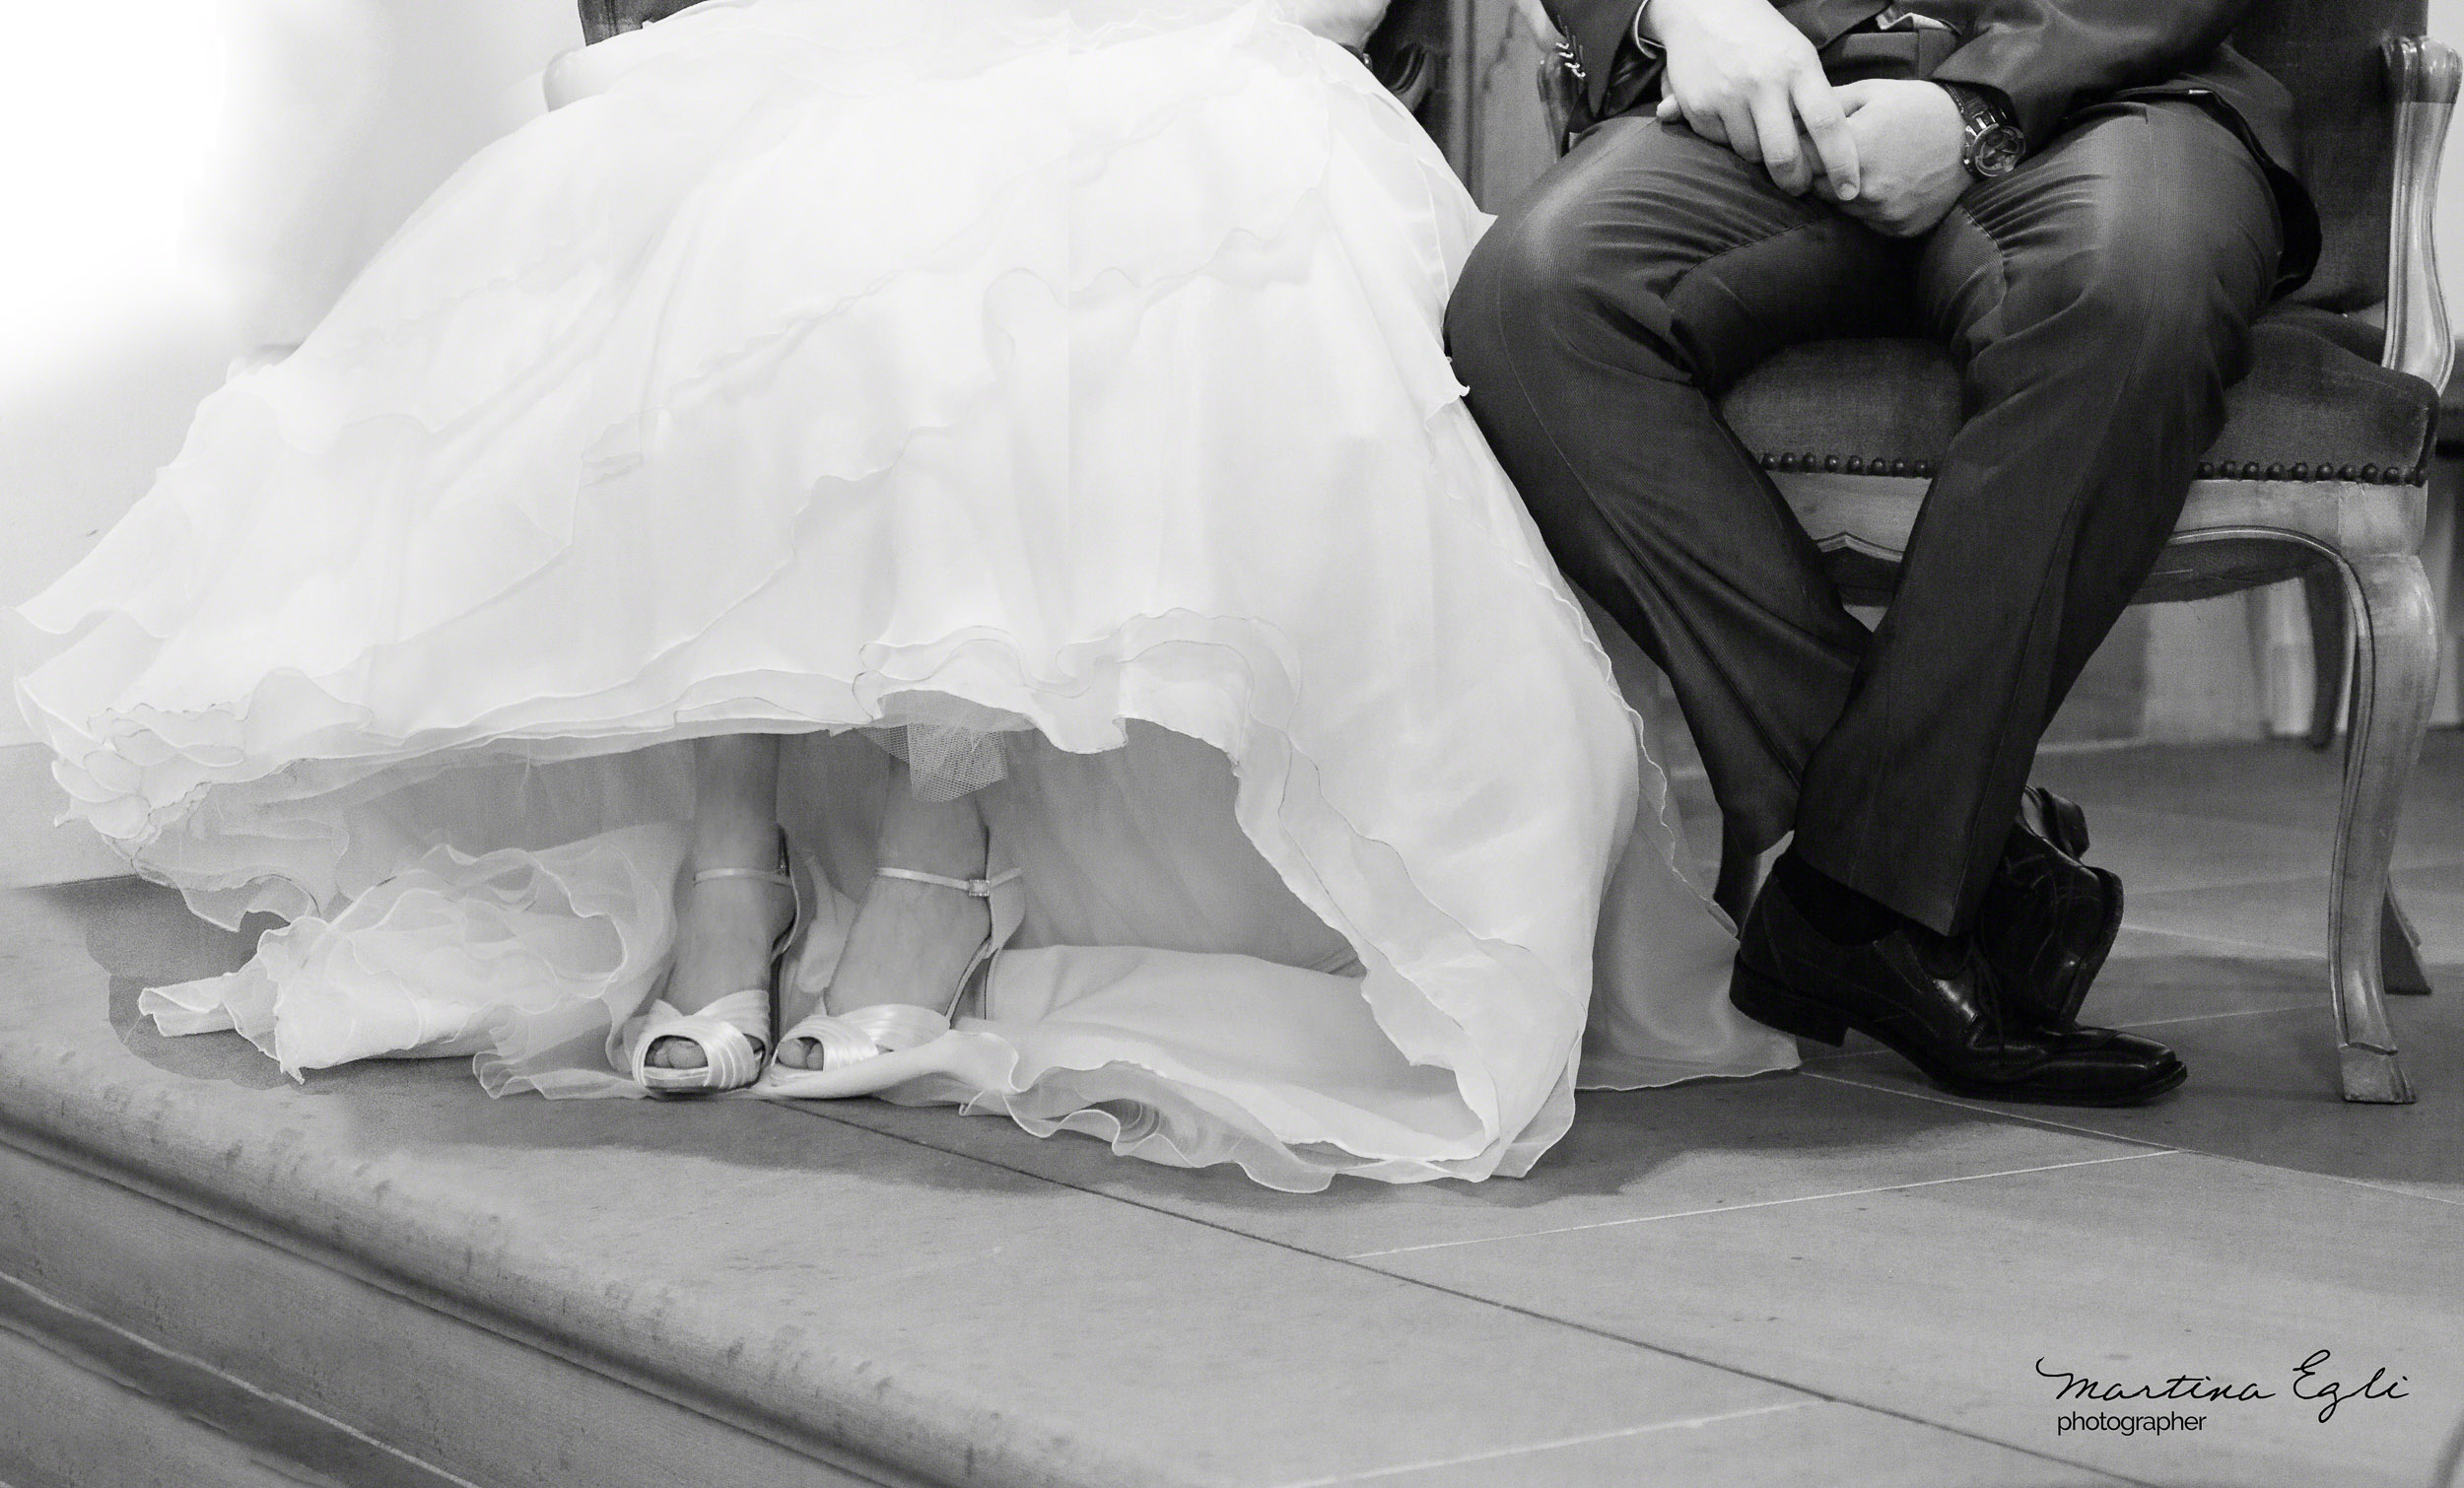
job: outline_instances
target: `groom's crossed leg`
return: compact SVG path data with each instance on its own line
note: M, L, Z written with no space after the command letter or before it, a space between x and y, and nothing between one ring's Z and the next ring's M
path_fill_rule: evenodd
M1483 238L1459 286L1447 327L1474 411L1564 568L1651 651L1671 676L1733 833L1759 847L1794 830L1793 855L1824 877L1934 932L1965 933L1997 869L2041 730L2170 534L2197 458L2222 425L2224 387L2242 371L2248 323L2268 296L2279 252L2275 209L2261 169L2233 133L2186 100L2110 104L2088 112L2009 176L1972 186L1939 227L1915 240L1887 239L1819 202L1780 193L1759 168L1682 129L1631 114L1597 128ZM1943 336L1962 363L1969 418L1945 455L1915 529L1891 610L1871 638L1841 607L1813 547L1767 477L1716 416L1714 396L1778 346L1814 337L1893 333Z
M2169 535L2198 456L2221 427L2223 387L2242 371L2247 324L2267 296L2278 250L2269 186L2240 141L2193 104L2117 104L2090 113L2008 178L1975 186L1938 230L1911 242L1884 238L1819 202L1777 192L1759 168L1683 130L1632 114L1602 125L1498 223L1471 258L1447 319L1450 343L1479 420L1568 575L1634 634L1671 675L1724 809L1759 847L1796 829L1800 850L1830 875L1938 931L1962 927L1999 853L2041 730ZM1713 397L1777 347L1810 338L1896 332L1944 335L1961 356L1971 413L1929 491L1888 615L1872 638L1841 607L1813 545L1764 472L1717 417Z

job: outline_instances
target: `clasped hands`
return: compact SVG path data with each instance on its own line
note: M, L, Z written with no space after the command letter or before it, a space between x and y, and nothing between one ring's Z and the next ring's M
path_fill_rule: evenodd
M1657 113L1762 166L1779 188L1795 196L1810 191L1878 231L1895 237L1913 237L1934 227L1973 180L1963 164L1964 131L1957 105L1943 87L1915 80L1869 80L1834 86L1826 79L1813 43L1765 0L1652 0L1643 24L1665 50L1664 96Z

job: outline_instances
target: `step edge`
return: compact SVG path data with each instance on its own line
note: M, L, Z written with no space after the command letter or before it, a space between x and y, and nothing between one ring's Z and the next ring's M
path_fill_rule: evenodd
M304 1437L344 1440L401 1467L381 1481L430 1488L484 1488L472 1481L356 1428L308 1403L257 1385L55 1295L24 1277L0 1272L0 1331L49 1352L68 1366L147 1398L157 1408L211 1430L255 1454L275 1454L304 1481L340 1482L307 1463L297 1449ZM187 1395L166 1392L175 1377L205 1377L227 1394L246 1395L257 1408L245 1412L215 1409ZM376 1480L361 1477L352 1488L379 1488ZM132 1368L130 1354L144 1355L144 1362ZM310 1448L319 1456L339 1454Z
M420 1307L756 1438L839 1472L877 1482L884 1488L955 1488L961 1481L924 1462L906 1462L822 1435L807 1424L727 1396L627 1350L555 1328L483 1298L454 1292L375 1256L284 1225L280 1216L250 1211L179 1175L149 1172L115 1155L0 1118L0 1144L79 1176L105 1183L396 1297L408 1305ZM929 1416L909 1412L896 1420L917 1443L950 1439ZM963 1440L952 1440L952 1458L984 1469L988 1458L1003 1455ZM1019 1461L1019 1481L1053 1481L1047 1462ZM1152 1476L1106 1476L1089 1483L1156 1482ZM876 1407L881 1403L876 1388L863 1391Z

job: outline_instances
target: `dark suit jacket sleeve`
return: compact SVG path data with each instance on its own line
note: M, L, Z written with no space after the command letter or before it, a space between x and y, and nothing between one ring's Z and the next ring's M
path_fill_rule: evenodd
M1566 35L1584 72L1585 92L1595 107L1607 87L1620 47L1641 6L1641 0L1551 0L1547 8L1560 31Z
M2214 52L2250 7L2251 0L1979 0L1963 44L1933 74L1936 81L1968 83L1999 91L2011 101L2019 124L2033 145L2042 145L2075 110L2129 89L2161 85Z

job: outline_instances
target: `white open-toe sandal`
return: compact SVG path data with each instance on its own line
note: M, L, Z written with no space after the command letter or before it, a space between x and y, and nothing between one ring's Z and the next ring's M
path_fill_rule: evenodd
M631 1062L634 1079L652 1095L715 1094L748 1087L762 1076L772 1045L774 989L781 965L805 920L802 895L789 872L747 868L718 868L696 872L694 884L725 878L750 878L787 886L794 898L794 913L789 925L774 944L769 962L771 984L728 993L688 1015L661 998L651 1004L633 1043ZM649 1065L649 1051L662 1038L682 1038L702 1049L705 1063L692 1069Z
M818 1010L782 1034L782 1043L807 1039L819 1046L823 1058L818 1068L799 1068L775 1060L762 1082L762 1093L796 1098L835 1098L866 1095L942 1067L928 1047L949 1033L957 1008L980 979L988 979L991 962L1015 934L1024 916L1024 895L1016 868L980 879L960 879L895 867L881 867L877 876L919 882L963 893L986 901L992 921L987 938L960 976L943 1012L913 1004L875 1004L834 1015Z

